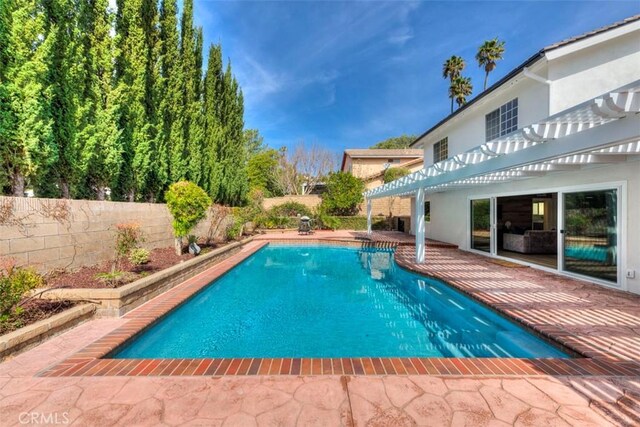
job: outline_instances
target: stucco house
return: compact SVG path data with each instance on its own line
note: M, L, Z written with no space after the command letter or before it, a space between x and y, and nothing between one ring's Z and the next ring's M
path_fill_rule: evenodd
M424 237L456 244L464 250L552 271L607 286L640 294L640 125L640 15L545 47L461 108L444 118L417 138L411 147L424 150L424 168L410 175L367 191L365 195L369 216L376 199L392 196L406 197L411 203L411 231L416 237L416 262L425 262ZM425 221L425 202L430 207L430 221Z
M341 166L341 171L350 172L355 176L363 180L367 190L381 186L384 182L384 175L387 168L402 167L408 169L411 173L423 169L423 149L348 149L344 151ZM394 197L385 197L374 200L372 204L372 215L377 216L407 217L407 232L410 213L410 200L406 198ZM396 223L396 227L400 224L400 228L404 229L403 222ZM365 211L363 206L360 211Z

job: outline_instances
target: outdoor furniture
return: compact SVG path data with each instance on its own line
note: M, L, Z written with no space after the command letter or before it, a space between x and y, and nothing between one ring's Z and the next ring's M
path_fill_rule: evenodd
M553 254L557 253L557 231L553 230L526 230L523 235L518 234L506 233L503 236L503 249L506 250L520 253L531 254Z
M304 216L300 218L300 220L298 230L299 235L300 234L307 234L307 235L312 233L311 221L309 217L305 216Z

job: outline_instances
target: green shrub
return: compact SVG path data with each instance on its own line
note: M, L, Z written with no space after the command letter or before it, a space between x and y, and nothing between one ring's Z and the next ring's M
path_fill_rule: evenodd
M149 262L150 255L150 251L144 248L134 248L129 254L129 260L132 264L137 265L141 265L145 264Z
M341 227L340 220L336 217L330 214L324 209L322 203L316 210L314 217L315 222L314 226L320 229L327 230L335 230Z
M117 285L125 280L127 273L123 271L113 270L109 272L96 273L95 278L103 282L111 287L117 287Z
M165 195L167 206L173 218L172 224L175 236L179 238L187 236L192 229L205 217L208 207L212 204L211 200L204 190L195 184L188 181L181 181L171 185Z
M287 217L308 216L310 217L312 215L312 211L304 204L293 201L291 201L272 207L269 211L269 213L278 216Z
M367 230L367 220L366 216L341 216L336 218L338 218L340 222L340 229L347 230ZM383 230L388 228L387 223L387 219L384 217L372 217L372 229L377 230Z
M126 257L145 240L143 233L138 223L122 223L116 225L116 242L115 246L116 254L116 264Z
M358 210L358 206L363 200L363 193L365 189L364 182L360 179L347 172L337 172L329 175L326 192L322 194L321 210L331 215L355 215Z
M21 310L19 303L27 292L36 288L43 286L44 282L43 277L32 269L16 267L13 261L6 261L0 270L0 322L5 322L13 314L20 314Z
M246 221L244 219L242 214L243 208L236 207L232 209L232 215L233 221L231 225L227 229L226 236L228 240L235 240L239 239L242 235L244 225Z
M394 168L389 168L385 170L383 177L383 182L388 183L396 180L409 174L410 170L405 167L392 167Z

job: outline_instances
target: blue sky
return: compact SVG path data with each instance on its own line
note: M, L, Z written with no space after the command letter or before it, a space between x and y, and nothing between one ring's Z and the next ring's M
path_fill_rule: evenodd
M505 57L490 77L491 84L546 45L640 13L640 2L584 1L565 2L551 1L438 2L308 1L217 1L195 0L195 22L204 27L205 43L220 42L244 91L246 128L258 128L268 144L274 147L290 146L300 141L319 144L338 152L346 148L363 148L392 136L421 133L448 114L450 106L447 96L447 83L441 76L442 62L452 54L463 56L468 63L464 74L473 78L475 96L482 90L483 72L474 61L475 50L484 40L496 37L506 41Z

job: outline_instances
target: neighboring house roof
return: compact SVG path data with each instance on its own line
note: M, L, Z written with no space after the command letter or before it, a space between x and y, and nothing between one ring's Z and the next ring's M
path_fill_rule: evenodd
M418 158L423 156L423 150L419 149L346 149L344 152L341 167L342 171L344 168L347 156L354 158Z
M502 78L461 107L444 118L418 137L411 143L411 147L423 138L462 112L466 110L480 100L484 98L523 71L523 70L539 60L548 52L568 45L605 32L640 20L640 15L633 16L606 26L598 28L580 35L568 38L556 43L546 46L525 61Z
M409 167L423 163L423 158L421 157L413 160L411 160L400 165L393 167L405 167L403 168ZM384 176L385 170L381 171L373 174L362 178L363 182L367 182ZM421 151L423 150L418 150Z

